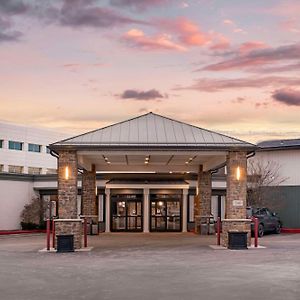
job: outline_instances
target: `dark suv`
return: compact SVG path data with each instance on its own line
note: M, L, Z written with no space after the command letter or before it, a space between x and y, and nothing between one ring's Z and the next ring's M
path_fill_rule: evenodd
M247 217L250 218L254 217L258 218L258 236L261 237L263 236L265 232L271 232L279 234L281 231L282 224L278 216L267 208L256 208L248 207L247 210ZM254 222L251 222L251 230L253 234L254 232Z

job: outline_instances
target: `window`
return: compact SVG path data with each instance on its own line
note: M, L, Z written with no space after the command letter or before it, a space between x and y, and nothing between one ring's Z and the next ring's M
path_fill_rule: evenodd
M32 175L37 174L41 174L41 168L33 167L28 167L28 174L34 174Z
M9 149L14 150L22 150L23 148L23 143L21 142L13 141L9 141Z
M47 174L57 174L57 169L47 168L46 173Z
M33 144L29 143L28 146L28 151L33 152L41 152L41 145L35 144Z
M2 163L0 166L0 172L3 172L4 168L4 165Z
M23 173L23 168L24 167L20 166L9 165L8 168L9 173Z
M49 154L50 154L50 150L47 146L46 148L46 153Z
M3 148L3 140L0 140L0 148Z

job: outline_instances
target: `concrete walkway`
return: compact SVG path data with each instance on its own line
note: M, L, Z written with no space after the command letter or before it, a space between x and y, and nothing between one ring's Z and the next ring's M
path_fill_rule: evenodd
M210 299L231 299L246 300L251 299L293 300L300 299L300 235L268 235L259 241L268 248L264 249L237 251L223 250L213 250L207 246L215 241L215 237L202 237L191 234L166 233L140 234L131 233L123 234L117 234L104 234L99 237L95 236L89 238L89 246L94 246L93 252L60 254L52 253L38 253L37 250L43 248L45 244L45 236L0 237L0 283L1 299L9 300L62 299L141 299L145 300L152 299Z

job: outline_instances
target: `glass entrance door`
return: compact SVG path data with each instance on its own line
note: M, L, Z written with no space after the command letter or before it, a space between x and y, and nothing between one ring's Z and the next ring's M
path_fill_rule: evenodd
M181 231L181 195L155 195L158 196L151 200L151 231L177 231L175 232Z
M143 231L142 223L143 225L142 218L142 199L136 195L117 195L112 198L112 231ZM133 196L137 196L135 200Z

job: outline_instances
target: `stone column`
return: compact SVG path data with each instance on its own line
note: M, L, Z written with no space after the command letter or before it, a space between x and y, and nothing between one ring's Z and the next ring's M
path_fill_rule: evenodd
M223 221L222 232L222 242L223 246L228 247L228 231L242 232L241 231L247 232L248 244L249 246L251 242L250 220L246 219L246 213L247 181L247 153L242 151L230 151L227 156L227 186L226 205L225 218Z
M58 205L59 219L55 219L55 225L56 235L70 234L74 235L74 245L75 249L82 248L82 220L78 219L77 212L77 155L76 151L70 150L65 150L63 151L59 151L58 166ZM57 240L55 244L57 245Z
M110 204L111 206L110 199L110 189L105 189L106 199L106 207L105 211L106 209L105 222L105 232L110 232Z
M96 175L95 166L93 166L91 171L84 170L82 176L82 214L87 218L88 222L92 222L96 224L98 223L98 217L96 197Z
M149 198L149 190L148 188L144 188L144 196L143 213L143 232L148 233L149 231Z
M211 196L212 192L211 177L211 173L210 171L204 172L203 170L203 166L201 165L199 166L198 179L197 194L195 197L194 205L195 225L195 232L199 234L201 220L202 218L207 217L211 215Z
M187 210L188 194L188 189L183 189L183 201L182 218L182 232L187 232Z

